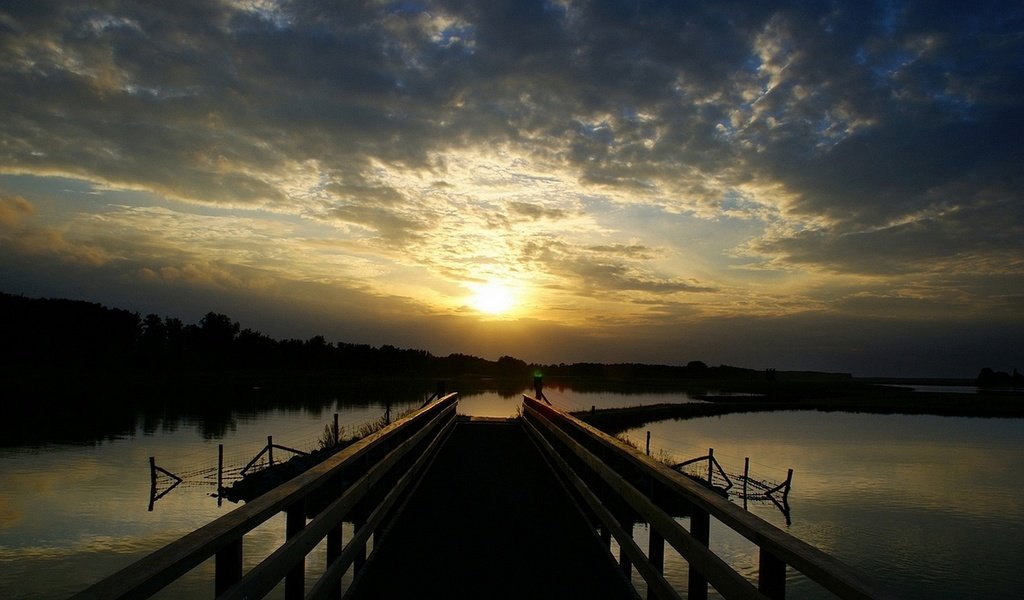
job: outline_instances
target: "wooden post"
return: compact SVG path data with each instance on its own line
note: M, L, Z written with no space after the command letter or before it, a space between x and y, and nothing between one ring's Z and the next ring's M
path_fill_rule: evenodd
M223 485L223 474L224 452L223 444L222 443L218 445L218 460L217 483L218 508L222 505Z
M305 589L304 567L306 559L302 559L287 574L285 580L285 600L299 600L304 597ZM286 539L290 539L299 534L306 525L305 506L301 499L286 510Z
M708 546L710 534L710 513L694 506L690 520L690 533L701 544ZM692 563L689 567L688 590L688 599L693 600L706 600L708 595L708 580L694 568Z
M268 436L267 441L267 446L268 458L269 466L273 466L274 462L273 455L273 445L272 436Z
M652 566L660 573L664 573L664 548L665 544L664 539L659 532L655 529L653 525L649 525L649 536L648 559ZM648 600L652 600L658 597L649 585L647 595Z
M745 511L747 508L747 491L748 487L749 467L749 457L745 457L744 471L743 480L743 496L744 504L743 504Z
M651 432L648 430L646 433L646 456L650 456L651 452L650 450Z
M783 494L783 504L788 504L788 496L790 491L792 478L793 474L793 469L789 468L788 471L787 477Z
M713 452L713 448L709 448L708 461L708 469L707 482L709 486L713 486L713 469L714 461Z
M366 561L366 544L364 541L358 548L353 561L353 565L354 573L357 574L363 569ZM363 518L359 517L357 521L354 522L354 531L356 535L362 528L367 526Z
M215 557L215 596L219 596L225 592L232 586L242 579L242 541L241 536L218 551Z
M620 542L619 559L620 568L627 579L631 579L632 563L628 555ZM620 521L620 525L625 529L631 538L632 536L633 524L631 519L627 519L624 521Z
M780 559L768 552L763 548L759 548L758 590L765 595L774 600L784 600L786 588L786 564Z
M339 425L339 417L338 413L334 413L333 418L333 438L334 446L337 446L339 443L340 430Z
M330 530L327 535L327 553L326 560L328 569L341 554L343 549L342 523L338 523L338 525ZM329 596L336 599L341 596L340 582L337 586L335 586Z
M151 456L149 458L151 477L151 489L150 500L148 508L148 511L153 511L157 493L157 474L155 462L155 457Z

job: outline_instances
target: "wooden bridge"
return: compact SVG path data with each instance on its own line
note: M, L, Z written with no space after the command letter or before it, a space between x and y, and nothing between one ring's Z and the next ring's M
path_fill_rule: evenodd
M797 570L840 598L885 598L861 573L767 523L683 475L576 419L531 397L524 397L522 415L512 420L456 417L457 394L448 394L335 455L314 468L170 544L73 597L84 599L147 598L213 556L216 570L210 594L220 599L262 598L284 582L284 598L398 598L419 597L484 598L637 598L630 576L638 573L649 598L706 598L711 587L724 598L785 598L787 569ZM755 581L748 580L708 548L711 524L734 529L759 549L759 570ZM244 573L242 551L245 534L281 512L286 513L286 535L278 549ZM674 589L663 575L666 544L688 562L686 589ZM327 563L321 573L307 573L305 557L326 539ZM649 524L649 544L642 550L631 535L635 523ZM342 522L355 524L350 539L342 540ZM343 576L351 571L352 583L342 590ZM613 536L619 549L616 557L610 550Z

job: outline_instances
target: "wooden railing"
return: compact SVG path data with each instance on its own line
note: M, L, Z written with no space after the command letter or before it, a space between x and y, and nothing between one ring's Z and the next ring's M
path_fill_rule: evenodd
M679 594L663 575L665 545L666 541L689 563L688 598L694 600L707 598L709 584L726 598L779 600L785 598L787 565L839 597L850 599L879 599L889 597L873 587L861 573L729 502L726 498L574 417L525 395L523 419L528 432L552 463L608 544L613 535L620 546L619 562L627 576L634 565L647 584L649 598L680 598ZM756 586L709 549L711 516L755 544L759 550L759 568ZM633 539L630 531L635 520L650 524L649 548L646 555ZM681 509L690 515L690 527L688 531L671 514Z
M365 559L367 540L382 528L394 507L453 427L458 395L453 393L438 399L406 417L348 447L313 468L103 580L73 597L77 599L107 599L148 598L210 557L215 557L215 593L218 598L261 598L284 579L286 599L338 597L342 577L353 565L357 572ZM281 512L286 512L286 541L250 571L243 573L242 540L247 533ZM327 542L327 566L307 596L305 592L305 557L326 538ZM352 521L356 524L352 539L342 546L341 522Z

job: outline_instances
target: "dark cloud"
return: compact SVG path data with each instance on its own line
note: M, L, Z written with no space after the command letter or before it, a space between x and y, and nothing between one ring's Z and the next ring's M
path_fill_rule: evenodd
M870 229L856 229L839 226L823 230L807 231L759 243L758 252L778 256L783 263L813 265L839 272L886 275L944 272L955 270L992 274L1021 272L1021 258L1024 254L1024 207L1013 192L1005 191L990 198L958 197L960 204L951 203L933 213L898 224Z
M555 208L549 208L539 205L522 202L510 202L509 207L510 211L515 214L532 220L547 219L557 220L566 218L569 213L563 209Z
M650 258L638 247L601 247L581 248L562 242L551 241L547 242L529 242L523 246L523 261L528 265L540 266L543 270L560 278L563 283L555 287L570 289L583 296L600 297L612 292L638 292L654 294L695 293L714 292L714 288L704 286L694 280L660 276L643 268L641 262Z
M60 175L215 207L244 207L356 226L390 247L410 251L425 245L435 225L453 217L505 234L587 216L580 207L602 206L601 225L622 235L525 244L522 261L590 298L616 291L640 303L641 296L710 291L679 268L665 274L652 265L662 251L610 212L634 203L713 222L724 214L757 222L741 245L754 266L887 279L963 294L966 302L986 296L1019 303L1024 213L1024 34L1024 8L1018 1L718 2L518 1L329 2L322 0L243 2L196 0L159 4L104 0L85 2L5 2L0 9L0 173ZM490 153L511 155L562 185L550 196L497 192L486 201L475 189L461 189L473 168L453 162ZM832 298L834 310L895 312L918 297L888 288ZM43 226L4 238L4 246L38 256L74 242ZM0 220L9 230L29 219L25 207L6 196L0 203ZM488 263L501 253L490 248L468 253L460 246L464 263ZM429 259L408 259L441 271Z

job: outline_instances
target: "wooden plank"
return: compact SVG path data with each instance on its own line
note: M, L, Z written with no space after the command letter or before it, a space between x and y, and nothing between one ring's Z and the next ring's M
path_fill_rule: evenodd
M139 598L148 598L222 549L240 539L245 534L330 481L338 472L364 457L373 446L391 438L404 428L420 424L444 408L455 405L457 394L452 393L363 439L300 475L206 525L163 547L73 596L74 600L105 600Z
M895 597L875 587L865 574L807 543L792 536L744 510L685 476L631 448L625 446L612 437L568 414L547 406L528 396L524 396L524 404L586 434L602 445L619 453L629 462L696 506L707 511L722 523L840 597L853 600L887 599Z

